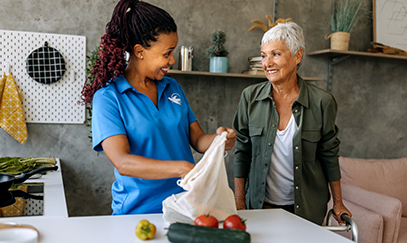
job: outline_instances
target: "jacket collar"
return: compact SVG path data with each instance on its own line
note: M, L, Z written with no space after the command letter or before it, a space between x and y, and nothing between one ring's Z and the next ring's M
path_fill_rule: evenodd
M297 98L296 101L297 102L304 106L308 108L309 104L307 83L297 74L297 78L299 85L300 90ZM263 100L268 98L272 98L272 87L271 82L268 81L263 87L256 98L256 100Z
M309 107L309 102L308 89L308 85L297 73L297 78L299 83L299 87L300 89L299 94L296 100L296 102L300 103L302 105L307 108Z

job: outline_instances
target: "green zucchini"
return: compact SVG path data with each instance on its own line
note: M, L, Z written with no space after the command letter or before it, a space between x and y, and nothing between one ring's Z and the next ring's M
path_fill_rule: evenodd
M167 236L169 241L173 243L231 243L229 242L238 243L250 243L251 239L250 234L246 231L234 229L225 229L206 227L187 224L181 223L174 223L169 226Z

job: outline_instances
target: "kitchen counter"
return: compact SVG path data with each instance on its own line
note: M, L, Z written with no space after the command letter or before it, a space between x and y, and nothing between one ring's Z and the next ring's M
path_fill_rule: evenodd
M57 171L48 172L47 174L38 179L28 179L23 183L43 183L44 196L43 201L44 202L43 209L43 215L37 216L28 216L31 217L68 217L68 213L67 209L65 196L61 168L60 159L56 158L58 169ZM13 221L14 217L4 217L0 222L9 221Z
M96 242L100 243L127 242L169 242L166 235L168 225L162 220L162 214L147 214L143 215L104 216L84 217L72 217L68 218L60 217L15 217L12 222L31 225L37 228L40 233L40 243L67 243ZM247 230L251 235L252 243L272 242L287 243L299 242L304 243L316 243L320 242L341 243L346 243L351 241L339 235L292 214L280 209L268 209L264 210L243 210L237 212L241 217L247 219ZM154 240L142 241L135 236L135 228L138 222L143 219L146 219L157 226L157 232ZM0 218L0 222L5 221Z
M44 211L42 216L29 216L32 217L68 217L68 213L67 209L65 196L63 183L62 176L60 159L56 157L58 169L57 171L49 172L45 175L38 179L29 179L25 181L34 183L43 182L44 184Z

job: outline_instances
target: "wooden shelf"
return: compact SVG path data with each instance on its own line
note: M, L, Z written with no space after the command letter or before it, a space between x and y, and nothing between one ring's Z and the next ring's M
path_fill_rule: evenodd
M263 79L263 80L267 79L265 75L253 75L234 73L216 73L200 71L191 71L171 70L170 68L167 75L170 76L176 75L189 76L204 76L221 77L225 77L244 78L248 78ZM304 80L309 81L323 81L323 78L313 77L303 77Z
M379 60L377 59L385 60L390 62L403 63L407 63L407 56L394 55L379 53L364 52L354 51L344 51L328 49L323 49L325 50L320 50L308 53L306 54L309 56L318 56L325 57L329 58L328 72L327 83L327 91L331 91L332 84L333 66L350 57L372 60Z
M325 57L334 58L343 56L347 56L347 55L359 58L367 59L371 59L371 60L379 58L394 62L402 62L406 63L407 61L407 56L394 55L379 53L364 52L356 51L344 51L328 49L323 49L325 50L320 50L308 53L307 54L307 55L312 56L321 56Z
M228 77L247 78L255 78L264 79L267 77L260 75L250 75L235 73L216 73L200 71L190 71L172 70L170 69L168 73L169 76L172 75L194 76L204 76L223 77Z

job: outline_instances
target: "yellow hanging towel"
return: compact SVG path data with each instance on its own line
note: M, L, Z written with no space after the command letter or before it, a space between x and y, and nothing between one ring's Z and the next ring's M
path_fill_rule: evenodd
M19 93L18 88L12 77L11 73L7 74L9 75L3 74L0 80L0 126L6 131L13 137L22 144L25 144L28 138L27 130L24 115L22 103L22 95Z

